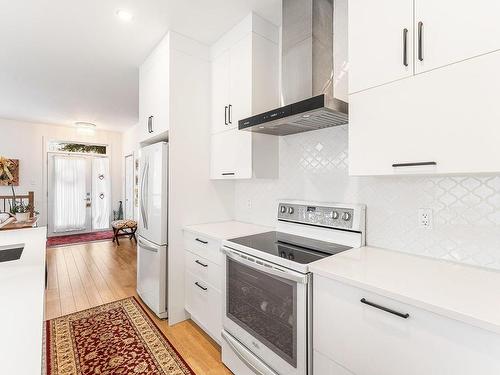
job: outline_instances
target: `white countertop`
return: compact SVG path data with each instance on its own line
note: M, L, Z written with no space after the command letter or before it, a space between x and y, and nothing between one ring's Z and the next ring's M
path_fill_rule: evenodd
M217 239L228 239L256 234L275 230L273 229L275 228L235 221L224 221L226 222L221 222L201 224L185 226L183 230L186 230Z
M44 313L45 264L46 227L25 229L0 232L0 246L15 244L26 244L20 260L0 263L0 297L2 301L0 305L0 374L32 375L41 374L42 362L42 336Z
M348 284L454 319L500 334L500 272L424 257L415 256L400 252L370 247L364 247L346 251L310 264L310 269L313 273Z

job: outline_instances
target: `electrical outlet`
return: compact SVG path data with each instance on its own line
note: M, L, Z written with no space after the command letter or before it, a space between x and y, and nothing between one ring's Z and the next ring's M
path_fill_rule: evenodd
M247 201L247 209L251 209L252 207L252 201L253 200L249 199Z
M422 208L418 210L418 217L419 225L421 228L428 229L432 229L433 221L433 213L432 209L426 208Z

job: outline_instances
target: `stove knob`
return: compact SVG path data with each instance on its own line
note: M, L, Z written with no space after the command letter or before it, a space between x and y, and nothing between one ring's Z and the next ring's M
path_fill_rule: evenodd
M294 208L293 207L289 207L288 210L288 212L290 215L294 213Z
M286 206L281 206L280 208L280 212L283 213L287 212L286 211Z
M333 211L331 214L331 218L335 220L339 218L339 213L337 211Z
M342 216L342 219L345 221L349 221L351 218L351 214L348 212L344 212Z

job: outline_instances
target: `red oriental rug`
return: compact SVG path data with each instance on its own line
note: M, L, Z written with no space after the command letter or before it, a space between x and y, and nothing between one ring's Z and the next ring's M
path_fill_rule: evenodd
M62 246L72 244L84 243L96 241L108 240L113 238L113 231L102 231L98 232L70 235L50 237L47 240L47 247Z
M140 374L147 375L194 375L194 373L167 339L150 318L133 296L125 299L64 316L46 322L46 348L45 359L47 375L116 375Z

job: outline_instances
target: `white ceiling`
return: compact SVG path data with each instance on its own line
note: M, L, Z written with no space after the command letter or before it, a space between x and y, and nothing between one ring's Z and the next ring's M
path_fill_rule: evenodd
M0 0L0 118L69 125L77 121L88 121L96 123L99 128L122 130L135 124L138 119L138 67L167 31L172 29L209 45L244 17L252 10L279 25L281 16L280 0L65 0ZM117 9L126 9L133 13L132 21L125 23L115 16Z

